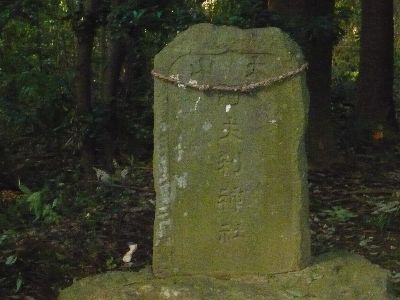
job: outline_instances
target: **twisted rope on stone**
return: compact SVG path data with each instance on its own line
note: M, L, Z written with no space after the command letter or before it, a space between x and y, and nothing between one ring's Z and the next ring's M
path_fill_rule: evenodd
M299 74L304 71L308 68L308 64L306 63L296 69L288 72L276 77L271 78L261 81L253 83L242 85L218 85L200 84L195 80L190 80L187 82L183 82L179 80L179 74L175 75L164 75L153 70L152 70L151 74L156 78L164 81L172 83L177 84L178 87L186 88L186 87L201 91L216 91L235 92L239 92L246 93L262 87L269 87L274 84L285 80L293 77Z

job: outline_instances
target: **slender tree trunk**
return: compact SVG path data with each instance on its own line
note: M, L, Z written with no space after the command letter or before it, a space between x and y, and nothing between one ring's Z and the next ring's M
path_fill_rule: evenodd
M78 18L72 23L77 40L77 57L76 59L77 71L75 79L76 81L76 102L79 115L83 120L83 137L81 151L81 166L84 172L83 176L87 178L91 177L92 169L95 159L95 139L91 130L93 117L92 100L92 54L95 35L98 24L99 12L99 8L101 4L101 0L87 0L81 3L81 12Z
M112 160L116 154L118 139L119 126L118 125L118 91L120 84L120 78L124 61L125 61L126 51L126 43L124 37L114 37L110 28L109 37L109 48L106 68L105 71L105 76L104 94L109 104L109 114L106 126L107 126L107 130L108 138L106 139L105 152L107 164L109 168L112 167ZM113 9L117 8L124 0L113 0L111 3Z
M120 82L120 77L126 53L126 47L125 42L121 39L112 39L110 42L110 46L105 78L105 95L109 103L109 114L107 124L107 129L109 138L107 139L105 147L107 161L112 161L113 157L116 153L118 138L119 127L118 120L118 90Z
M36 51L38 58L40 71L43 71L43 62L42 43L42 32L40 19L40 15L39 11L36 11L35 23L37 32L36 35Z
M76 102L79 115L84 119L84 129L81 151L81 164L86 175L90 173L95 159L95 143L90 129L92 116L93 112L92 107L92 102L91 83L92 79L91 64L94 35L94 28L86 27L84 31L83 29L76 33L78 42L77 53L77 71L75 81L76 79Z
M298 30L296 37L297 41L302 47L305 57L309 64L307 75L307 84L309 89L310 97L309 125L307 133L307 151L311 168L325 168L337 160L336 156L337 152L334 134L333 122L331 118L331 66L333 47L333 43L332 32L321 31L319 27L318 30L310 31ZM334 8L334 0L268 0L269 10L284 14L288 17L295 17L301 23L297 26L307 27L311 25L315 26L319 22L314 22L316 18L324 18L329 19L333 18Z
M77 105L79 112L85 114L92 113L92 102L91 83L92 77L91 64L93 44L94 38L94 31L92 28L88 28L84 31L82 31L77 34L78 43L77 56L77 66L76 85L77 93L76 97Z
M400 58L400 4L398 1L394 1L394 61L398 62ZM399 111L398 108L400 104L400 67L399 63L395 63L394 66L394 79L393 77L394 82L393 86L394 86L393 94L395 109L396 107L396 114L398 118ZM397 122L399 122L398 119Z
M309 126L307 139L309 162L317 168L323 168L338 160L335 136L331 110L331 87L333 40L332 28L330 32L323 31L319 34L309 36L305 46L305 55L309 63L309 69L307 75L307 82L310 92L310 97ZM327 0L323 1L317 0L307 0L306 11L310 16L309 23L320 17L326 18L332 21L334 12L334 0Z
M379 1L371 0L362 0L362 22L361 39L360 62L359 93L358 102L356 108L356 119L357 128L369 134L373 131L382 128L386 131L394 131L397 129L393 97L393 42L394 38L393 33L393 0L383 0Z

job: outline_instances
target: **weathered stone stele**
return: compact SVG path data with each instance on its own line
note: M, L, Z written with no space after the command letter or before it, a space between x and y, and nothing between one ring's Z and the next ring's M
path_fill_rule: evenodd
M181 83L177 84L156 79L155 84L154 174L157 197L153 252L153 272L158 277L195 274L227 277L239 275L259 275L299 270L309 264L310 248L308 220L308 197L306 185L306 166L303 140L308 106L308 95L303 73L268 87L258 89L249 93L212 91L204 92L187 87L184 83L232 86L250 84L274 78L297 69L304 64L300 49L286 34L275 28L241 30L233 27L198 24L181 33L155 57L154 69L157 73L177 79Z
M305 160L303 140L308 98L302 74L249 94L202 92L183 87L184 83L222 85L239 85L257 82L285 74L303 64L299 49L288 37L276 29L262 29L244 30L200 24L182 33L155 58L155 69L160 74L179 76L180 87L156 79L155 90L155 152L154 161L157 198L153 262L153 271L148 267L139 272L110 272L78 280L60 292L59 300L108 300L145 299L242 300L248 299L273 300L295 299L356 300L363 299L374 300L395 299L388 286L388 272L357 255L344 253L331 253L315 258L311 265L297 272L291 272L308 264L310 251L307 218L307 196L305 178Z

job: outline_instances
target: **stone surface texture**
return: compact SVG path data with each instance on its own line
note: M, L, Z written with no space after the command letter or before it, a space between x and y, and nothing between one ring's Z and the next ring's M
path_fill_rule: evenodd
M261 275L299 270L308 265L310 257L310 243L308 220L308 199L306 177L306 161L303 141L308 109L308 96L304 73L267 88L261 88L251 93L223 92L203 92L183 86L185 82L215 85L243 85L270 79L297 69L305 63L299 47L285 33L275 28L252 29L244 30L233 27L198 24L181 33L155 57L154 68L156 72L177 78L182 82L178 85L155 79L155 129L154 173L157 198L154 237L153 269L156 276L161 277L176 275L208 275L220 277L235 275Z
M278 274L261 277L232 278L225 280L199 276L187 277L174 277L166 279L155 278L152 274L150 269L139 272L111 272L83 279L76 282L70 287L60 292L60 300L160 300L164 299L177 300L245 300L251 299L270 300L304 299L323 300L387 300L394 299L389 292L387 286L388 271L382 269L359 256L345 253L331 253L318 258L311 266L301 271L284 274Z

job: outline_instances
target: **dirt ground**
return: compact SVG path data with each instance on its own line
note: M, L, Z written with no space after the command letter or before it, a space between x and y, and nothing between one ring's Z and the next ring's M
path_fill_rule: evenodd
M155 196L153 189L151 167L141 171L137 186L131 188L131 196L123 199L110 199L106 198L90 210L85 210L73 218L63 218L59 224L45 227L21 228L17 236L0 255L1 262L12 253L17 254L18 260L11 266L0 267L0 281L0 299L56 299L58 290L71 284L74 279L109 270L138 270L151 262L152 232ZM312 253L316 255L335 249L342 249L363 255L371 261L391 271L394 289L400 290L400 146L392 146L387 149L379 148L353 154L350 160L324 171L310 171L309 176L310 204L310 219L312 234ZM128 243L138 243L138 248L131 263L127 264L122 262L121 258L128 249ZM15 293L17 283L6 278L20 278L20 291ZM5 196L11 192L3 191L1 195Z

